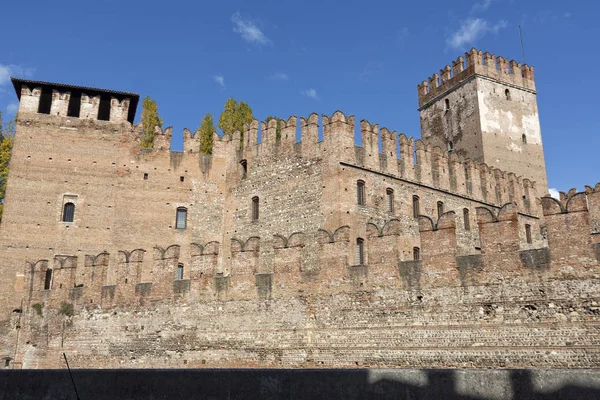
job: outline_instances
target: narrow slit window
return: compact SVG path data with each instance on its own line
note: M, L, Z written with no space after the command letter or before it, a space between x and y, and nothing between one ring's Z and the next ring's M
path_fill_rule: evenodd
M464 228L466 231L470 231L470 216L469 209L465 208L463 210Z
M183 264L178 264L177 271L176 279L179 280L183 280L184 266Z
M532 239L531 226L528 224L526 224L525 227L526 241L528 244L532 244Z
M44 87L41 92L39 102L38 109L38 113L43 114L50 114L51 110L52 98L52 89L48 87Z
M178 209L177 207L176 218L176 229L185 229L186 227L187 213L187 209L184 207L179 207Z
M52 269L47 269L45 273L44 288L44 290L50 290L52 287L52 276L53 272Z
M449 141L448 144L448 152L450 153L454 151L454 145L452 141Z
M413 260L418 261L416 260L420 260L420 248L418 247L414 247L413 250Z
M146 180L148 180L148 173L144 173L143 175L143 179Z
M506 100L510 100L509 101L511 100L511 95L509 89L507 89L506 88L505 93Z
M420 203L419 196L415 195L413 197L413 215L416 219L420 214Z
M247 159L246 161L245 159L240 161L240 164L242 168L242 179L245 179L247 176Z
M185 178L184 176L180 176L180 182L184 182Z
M252 198L252 220L256 221L257 220L259 219L259 197L256 196Z
M523 144L527 144L527 139L525 134L522 134L522 142Z
M440 218L444 213L444 203L442 201L438 201L437 204L437 210L438 218Z
M356 240L356 264L359 265L364 265L364 241L361 237Z
M357 180L357 204L363 206L365 205L365 182L361 180Z
M450 109L450 103L449 99L446 98L444 101L444 110L447 111Z
M387 211L391 213L395 212L394 211L394 193L393 189L389 188L387 188L386 191L387 207Z
M62 221L65 222L73 222L74 220L74 216L75 206L72 202L68 202L64 204L63 211L63 216Z

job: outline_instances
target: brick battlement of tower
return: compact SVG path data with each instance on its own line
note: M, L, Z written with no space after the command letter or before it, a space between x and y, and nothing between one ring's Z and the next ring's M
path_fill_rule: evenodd
M449 90L476 76L480 76L495 80L524 89L535 92L534 68L526 64L522 65L514 60L509 60L501 56L497 56L488 52L482 53L482 51L472 48L469 52L465 53L465 57L458 57L457 60L452 62L452 66L448 65L441 69L439 74L435 73L427 80L418 85L418 95L419 107L423 107Z

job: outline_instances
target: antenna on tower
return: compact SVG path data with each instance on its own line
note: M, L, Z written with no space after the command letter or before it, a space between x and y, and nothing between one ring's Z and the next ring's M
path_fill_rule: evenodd
M522 53L522 64L525 64L525 55L523 42L523 38L522 34L521 25L518 25L519 32L520 38L520 42Z

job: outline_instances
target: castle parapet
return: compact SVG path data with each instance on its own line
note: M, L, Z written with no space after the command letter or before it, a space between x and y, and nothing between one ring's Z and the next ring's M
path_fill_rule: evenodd
M28 114L46 114L54 116L104 121L108 121L116 123L128 122L133 123L137 106L139 95L132 93L68 85L57 83L33 81L11 78L14 87L20 102L19 115Z
M441 69L439 74L435 73L427 80L418 85L418 93L419 107L423 107L437 97L475 76L482 76L499 81L503 83L532 91L535 91L534 68L526 64L521 64L513 60L509 60L501 56L497 56L488 52L482 53L482 51L472 48L469 52L465 53L465 58L461 57L452 62L452 67L448 65Z

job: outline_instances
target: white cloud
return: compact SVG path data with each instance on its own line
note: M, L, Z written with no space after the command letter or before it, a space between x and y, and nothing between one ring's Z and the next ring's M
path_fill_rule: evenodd
M18 103L9 103L6 108L7 113L10 114L15 114L18 110L19 106Z
M501 20L492 25L486 20L479 18L469 19L464 21L460 28L449 37L447 41L448 45L454 48L458 48L462 47L466 44L472 43L478 39L484 36L488 33L498 33L500 29L506 28L507 24L506 20Z
M34 70L31 68L24 68L17 65L10 64L6 65L0 64L0 85L7 84L10 80L10 76L25 78L30 78L32 75Z
M213 78L216 83L222 88L226 87L225 86L225 83L224 76L220 75L215 75Z
M269 79L276 80L288 80L289 78L289 77L286 73L278 72L279 73L275 73L269 77L271 78Z
M559 191L555 188L549 188L549 194L554 198L560 200L560 198Z
M318 95L316 90L312 88L308 88L310 89L303 90L302 93L304 96L317 100L319 99Z
M233 24L233 30L235 33L239 33L242 38L246 41L252 44L259 45L271 45L272 43L270 39L264 34L256 24L248 19L243 19L239 12L232 15L231 20Z
M488 9L491 5L494 0L483 0L483 1L476 3L473 6L471 12L483 11Z

